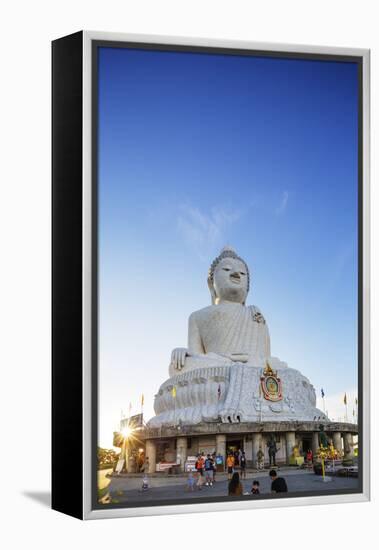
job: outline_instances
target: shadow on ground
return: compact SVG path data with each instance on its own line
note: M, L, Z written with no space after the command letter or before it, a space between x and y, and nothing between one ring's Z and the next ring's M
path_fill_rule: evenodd
M26 497L42 505L47 507L51 507L51 492L26 491L22 493L25 497Z

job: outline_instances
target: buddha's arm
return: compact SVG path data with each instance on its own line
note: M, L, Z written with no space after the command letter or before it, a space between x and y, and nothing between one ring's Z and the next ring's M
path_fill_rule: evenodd
M204 354L205 352L198 325L194 314L191 314L189 318L188 327L188 354L193 355Z
M270 337L269 330L267 324L265 326L266 329L265 334L265 353L266 357L270 357L271 356L271 352Z
M171 358L171 364L175 369L180 370L184 367L185 361L186 356L191 355L203 354L205 353L200 334L196 321L193 314L189 317L188 330L188 348L176 348L172 351Z

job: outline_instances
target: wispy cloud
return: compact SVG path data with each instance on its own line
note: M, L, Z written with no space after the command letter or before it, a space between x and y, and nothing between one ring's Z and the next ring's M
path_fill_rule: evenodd
M224 245L225 233L226 229L239 220L241 216L241 211L227 209L223 207L216 206L211 208L210 212L206 213L198 208L190 205L181 205L177 221L177 226L185 241L191 248L194 248L201 258L207 258L210 250L216 246L220 246Z
M288 191L284 190L283 193L282 193L280 202L277 208L276 207L276 212L277 214L281 214L284 213L287 207L287 206L289 195Z

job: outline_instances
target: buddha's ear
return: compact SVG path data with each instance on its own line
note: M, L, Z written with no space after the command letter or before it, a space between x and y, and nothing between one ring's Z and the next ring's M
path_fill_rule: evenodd
M211 297L211 301L212 305L214 305L216 300L216 295L212 280L211 280L209 276L207 280L209 290L210 290Z

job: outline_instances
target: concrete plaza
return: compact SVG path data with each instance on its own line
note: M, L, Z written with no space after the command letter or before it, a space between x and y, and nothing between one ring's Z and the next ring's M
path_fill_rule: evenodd
M194 491L189 491L187 487L187 476L183 475L177 476L165 476L159 477L149 476L149 490L141 491L143 475L139 477L135 476L131 477L127 476L113 477L110 486L110 490L113 501L118 503L149 502L156 500L182 499L187 498L193 500L199 498L228 496L228 484L227 475L223 473L218 473L216 480L212 487L203 485L201 491L195 487ZM316 476L313 472L288 468L281 468L277 473L286 479L289 493L332 491L358 489L358 479L354 478L333 476L329 482L323 482L321 476ZM250 493L253 480L259 480L261 494L270 494L271 480L267 471L256 473L247 472L246 479L242 479L244 493Z

